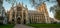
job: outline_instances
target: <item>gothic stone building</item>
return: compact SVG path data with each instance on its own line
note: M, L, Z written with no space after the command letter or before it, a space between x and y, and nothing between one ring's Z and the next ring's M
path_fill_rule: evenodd
M38 7L37 8L36 10L28 10L27 6L24 7L23 4L19 4L21 3L17 4L15 5L17 6L12 6L10 10L8 12L8 16L9 22L15 23L18 24L16 23L22 24L35 23L50 23L50 21L48 17L49 17L46 7L46 5L47 4L43 3Z
M46 5L47 4L43 3L38 7L37 8L35 11L28 11L30 20L31 23L51 23L51 22L49 18L48 12L46 6Z
M17 4L16 5L14 8L12 4L12 6L10 10L10 11L7 12L8 14L9 23L10 22L22 24L28 23L28 15L27 11L28 13L28 8L23 6L23 4L19 4L21 3Z

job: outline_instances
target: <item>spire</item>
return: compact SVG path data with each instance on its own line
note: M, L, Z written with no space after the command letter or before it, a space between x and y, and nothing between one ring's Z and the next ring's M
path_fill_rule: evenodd
M14 4L12 4L12 7L14 7Z
M22 5L23 7L23 3L22 1Z
M43 3L45 5L46 5L44 1Z
M18 5L21 6L21 5L20 1Z
M16 4L17 6L17 1Z
M27 5L24 6L27 8Z
M19 4L20 6L20 1Z
M26 4L25 7L27 9L28 9Z

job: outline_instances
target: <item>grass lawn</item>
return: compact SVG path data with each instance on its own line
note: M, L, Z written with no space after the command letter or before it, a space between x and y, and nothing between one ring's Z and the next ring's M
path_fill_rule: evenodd
M6 24L4 25L0 25L0 28L13 28L14 26L14 24Z
M26 25L31 26L37 28L60 28L60 24L28 24Z

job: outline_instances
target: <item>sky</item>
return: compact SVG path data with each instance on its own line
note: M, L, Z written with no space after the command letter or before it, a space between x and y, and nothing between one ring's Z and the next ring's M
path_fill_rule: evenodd
M34 7L33 8L29 2L29 0L18 0L17 3L20 3L18 2L22 3L22 1L24 5L27 5L28 9L31 10L35 10ZM47 9L50 17L54 18L54 14L53 13L49 11L51 6L55 5L57 3L52 3L46 2ZM5 1L3 2L3 6L7 12L7 10L10 10L11 6L12 5Z

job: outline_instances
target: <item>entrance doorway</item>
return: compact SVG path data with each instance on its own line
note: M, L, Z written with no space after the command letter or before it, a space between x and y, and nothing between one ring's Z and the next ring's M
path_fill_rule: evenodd
M26 24L26 20L25 18L23 23Z
M21 24L21 19L19 18L17 18L17 24Z

